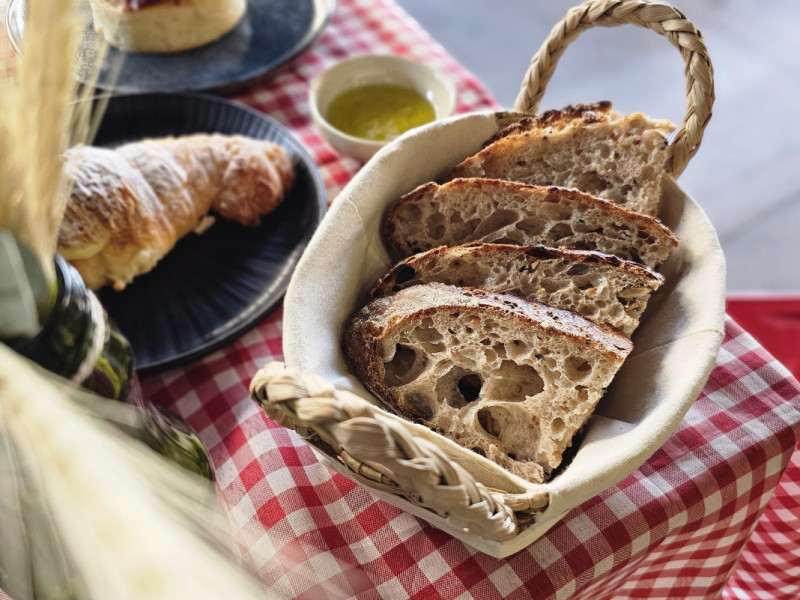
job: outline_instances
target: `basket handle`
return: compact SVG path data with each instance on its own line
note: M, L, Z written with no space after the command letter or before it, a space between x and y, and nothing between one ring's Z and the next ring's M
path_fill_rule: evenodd
M454 526L488 539L501 541L512 538L519 532L514 510L544 510L549 500L546 492L523 495L506 495L488 490L459 465L451 460L437 447L423 439L415 438L399 423L386 417L381 410L351 392L337 390L323 378L287 369L283 363L273 362L261 368L252 379L250 389L251 398L262 407L269 418L294 429L304 437L316 437L334 452L351 471L354 478L370 487L404 497L444 517Z
M531 62L514 105L514 109L522 112L535 113L558 61L570 43L583 31L595 25L612 26L629 23L645 27L665 36L682 54L685 64L687 102L683 121L668 149L666 171L676 177L681 173L698 149L706 126L711 116L714 97L713 69L701 34L683 14L672 6L640 0L590 0L569 10L563 19L555 25Z

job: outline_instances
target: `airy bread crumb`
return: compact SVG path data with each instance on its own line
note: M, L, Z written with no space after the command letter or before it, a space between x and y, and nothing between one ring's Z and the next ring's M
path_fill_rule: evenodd
M443 245L451 246L470 242L501 243L519 245L541 245L600 251L654 268L663 263L678 242L671 232L656 219L621 208L608 201L572 189L539 187L515 182L478 178L454 180L441 185L434 183L424 184L395 201L387 210L383 223L383 238L397 256L403 257Z
M592 321L607 324L630 336L637 326L650 296L663 282L662 276L645 267L600 252L549 248L542 246L521 246L474 243L452 247L441 247L415 255L399 262L372 288L371 297L385 296L414 285L435 282L464 287L474 287L500 293L506 293L567 310L573 310Z
M573 106L555 111L549 111L537 117L524 119L500 132L485 148L456 166L447 178L479 177L517 181L536 185L569 187L607 199L630 210L653 216L657 214L668 144L666 136L675 126L667 120L653 120L640 113L625 116L613 111L609 102Z
M633 346L627 337L611 327L597 325L575 313L506 295L433 283L414 286L373 301L346 324L343 338L344 354L351 369L374 394L400 415L424 424L529 481L540 482L560 463L564 451L583 425Z

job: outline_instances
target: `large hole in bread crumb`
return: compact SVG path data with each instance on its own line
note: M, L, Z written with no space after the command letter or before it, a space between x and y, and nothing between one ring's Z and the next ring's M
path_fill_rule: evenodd
M483 357L486 365L492 365L497 362L499 358L497 354L493 349L489 348L483 348Z
M584 380L591 374L592 370L591 364L583 358L570 356L565 362L564 369L566 377L571 381L575 382Z
M461 408L478 399L480 395L483 385L483 380L480 374L473 371L456 366L452 366L447 372L440 375L436 383L435 390L436 397L444 400L451 406L455 408Z
M483 428L485 432L494 437L499 438L501 434L501 429L500 424L493 414L491 407L487 407L479 410L477 416L479 424Z
M518 213L514 211L506 209L498 209L493 212L485 219L481 223L474 232L475 237L481 237L490 233L499 231L510 225L516 223L519 219Z
M431 420L434 415L434 410L431 402L424 394L417 392L410 392L405 394L402 400L402 406L414 417L424 420Z
M628 257L631 261L644 264L644 262L640 255L639 254L635 249L631 248L629 249L628 250Z
M564 221L572 218L573 210L572 206L568 204L561 204L558 202L549 202L540 207L540 211L543 218L547 221ZM552 192L555 195L561 193L556 190Z
M434 328L432 321L430 319L426 319L421 325L412 330L409 337L420 342L441 342L443 339L441 332Z
M597 287L597 283L594 278L590 275L586 275L582 276L577 276L573 278L572 282L575 287L579 290L584 291L590 290Z
M452 228L457 232L457 236L464 238L469 237L471 240L475 229L479 226L481 222L479 218L474 218L464 222L461 226Z
M506 356L506 349L504 344L500 343L495 343L492 347L492 349L499 358L505 358Z
M414 340L425 354L430 355L435 353L444 351L446 347L444 343L442 333L435 328L433 322L430 318L425 318L420 325L413 329L408 338Z
M533 396L543 391L544 387L544 381L537 371L529 365L521 365L505 359L501 364L499 368L492 373L492 377L486 382L485 387L484 397L499 401L522 402L529 396Z
M529 217L517 223L517 228L529 235L539 235L545 230L545 223L542 219L535 217Z
M578 386L576 387L578 402L583 403L588 402L589 400L588 388L584 386Z
M431 355L437 353L442 352L446 350L446 345L442 342L424 342L421 344L421 348L426 354Z
M571 244L571 248L572 247L576 249L589 250L597 250L597 243L592 240L582 240L580 241L576 241Z
M505 348L508 356L512 358L520 357L529 354L529 350L528 345L524 342L520 340L512 340L511 342L506 344Z
M467 403L472 402L478 398L480 393L483 382L480 375L473 373L462 377L459 379L457 387L462 396Z
M425 367L427 361L425 357L415 350L409 347L402 345L397 345L392 359L384 365L385 373L384 380L387 386L392 387L404 385L416 379Z
M589 193L597 194L604 191L613 185L610 182L599 174L597 171L589 171L584 173L576 179L576 183L573 187Z
M582 275L588 273L590 269L588 265L581 263L574 265L569 268L566 273L569 276L573 276Z
M427 220L426 224L429 237L434 240L441 240L444 236L446 231L445 218L441 213L437 212L430 215Z
M405 265L397 270L395 277L395 279L398 284L407 282L413 278L416 274L415 270L411 266Z
M556 439L560 439L563 433L565 428L565 424L562 418L556 417L551 423L551 428L550 426L552 436Z
M549 229L548 234L550 240L556 241L573 236L573 231L569 223L561 222L555 224Z

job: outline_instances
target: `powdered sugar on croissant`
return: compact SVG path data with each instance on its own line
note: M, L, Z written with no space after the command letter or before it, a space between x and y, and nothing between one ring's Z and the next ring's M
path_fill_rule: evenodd
M278 207L294 180L294 165L286 151L271 142L236 136L198 134L184 137L146 140L111 149L88 146L70 149L66 154L65 169L68 178L74 182L59 234L58 250L81 274L88 287L94 290L111 283L115 289L121 290L136 276L151 270L172 248L179 239L199 226L210 211L246 226L257 226L261 217Z

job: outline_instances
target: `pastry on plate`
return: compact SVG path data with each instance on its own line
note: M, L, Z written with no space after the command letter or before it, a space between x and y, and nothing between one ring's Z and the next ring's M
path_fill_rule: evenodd
M101 33L110 45L127 52L158 53L173 53L198 47L217 40L234 28L246 13L246 0L91 0L90 3L96 30Z
M65 156L66 174L73 184L58 237L58 252L77 269L90 289L97 289L108 283L120 291L136 276L152 269L184 235L207 226L210 212L246 226L255 226L281 203L295 176L293 160L286 151L272 142L237 136L198 134L174 138L152 139L124 145L115 149L87 146L70 149Z

